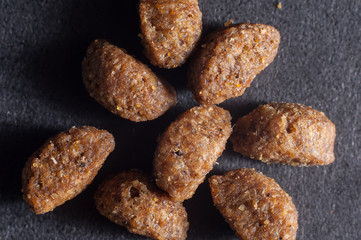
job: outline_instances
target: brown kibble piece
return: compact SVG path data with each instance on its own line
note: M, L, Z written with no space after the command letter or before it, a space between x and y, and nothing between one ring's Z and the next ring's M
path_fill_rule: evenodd
M56 207L73 198L85 189L87 185L91 183L109 154L114 150L115 144L113 136L108 132L104 130L99 130L93 127L84 126L79 128L72 128L69 130L61 133L50 139L37 151L28 159L22 172L22 187L23 197L25 201L36 214L42 214L51 211Z
M144 235L151 238L161 240L181 240L186 239L189 225L186 211L182 204L171 200L168 195L157 188L148 175L136 170L123 172L103 182L99 187L95 195L95 203L100 213L115 223L125 227L131 232L137 234Z
M104 40L96 40L88 47L87 54L82 64L83 70L83 81L90 95L103 106L115 114L135 122L151 120L157 118L163 114L177 102L175 90L171 85L159 78L145 65L131 56L125 53L125 51L111 44Z
M154 166L154 174L156 178L156 184L162 189L169 193L172 198L177 201L182 201L191 198L197 188L204 180L206 175L213 167L216 161L221 156L232 130L231 125L231 117L228 111L213 105L202 105L204 106L195 107L187 111L181 115L172 123L161 137L156 150L153 164Z
M241 169L237 170L232 170L221 176L212 176L209 180L213 202L230 226L236 233L239 238L243 240L295 240L298 227L298 214L291 197L272 179L251 169Z
M331 163L335 160L334 153L334 145L336 134L335 126L324 114L310 107L294 103L272 103L270 104L262 105L247 115L238 119L231 137L234 151L238 152L248 157L260 160L267 163L277 163L288 164L298 166L325 165Z
M164 68L174 68L183 64L194 49L201 35L202 27L202 14L198 5L198 0L140 0L139 8L142 37L142 42L145 48L145 54L149 59L153 65Z
M249 87L255 76L268 66L273 60L277 53L280 40L280 34L274 27L261 24L254 24L246 23L244 24L233 25L209 35L201 45L200 49L192 61L188 72L189 78L188 85L192 91L194 96L197 101L203 104L218 104L228 99L242 95L247 87Z

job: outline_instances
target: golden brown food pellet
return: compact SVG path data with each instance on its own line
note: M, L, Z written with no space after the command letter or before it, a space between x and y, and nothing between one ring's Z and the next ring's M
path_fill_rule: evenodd
M103 182L99 187L95 195L95 200L96 206L100 213L115 223L125 227L131 232L137 234L144 235L151 238L161 240L181 240L186 239L189 225L186 211L182 203L171 200L168 195L156 187L149 176L137 170L130 170L132 171L123 172Z
M215 205L220 212L239 238L243 240L295 240L298 227L298 214L295 206L290 196L272 179L251 169L240 169L236 170L232 170L225 174L220 176L212 176L209 181L212 197Z
M42 214L51 211L56 207L73 198L85 189L87 185L91 183L109 154L114 150L115 144L112 134L104 130L99 130L93 127L84 126L77 128L74 127L67 131L61 133L50 139L28 159L22 172L22 187L23 197L25 201L36 214Z
M177 103L176 93L173 87L163 80L159 78L145 65L128 54L123 50L111 44L104 40L95 40L89 47L85 58L82 65L83 69L83 81L90 95L103 106L115 114L135 122L152 120L160 116Z
M335 160L334 153L334 145L336 134L335 126L324 114L310 107L295 103L271 103L260 106L247 115L238 119L231 137L234 151L238 152L248 157L260 160L267 163L277 163L288 164L298 166L325 165L331 163Z
M192 52L196 45L201 35L202 27L202 14L198 5L198 0L140 0L139 8L141 27L141 32L142 42L145 48L145 54L149 59L153 65L164 68L174 68L183 64Z
M225 148L226 143L232 131L231 124L231 117L228 111L213 105L203 105L201 106L192 108L181 115L171 124L161 137L156 150L153 164L156 183L159 187L169 193L170 196L177 201L182 201L191 198L199 185L204 181L206 175L213 167L216 161L220 156Z
M194 96L197 101L203 104L218 104L228 99L242 95L247 87L249 87L255 76L268 66L273 60L277 53L280 40L280 33L273 27L268 25L244 23L245 24L232 25L214 33L210 34L202 44L200 49L194 58L191 62L188 74L189 78L188 85L192 91Z

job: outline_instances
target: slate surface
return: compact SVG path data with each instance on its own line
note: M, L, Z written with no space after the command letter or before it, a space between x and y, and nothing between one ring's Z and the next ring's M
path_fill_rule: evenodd
M177 88L179 104L159 119L144 123L133 123L111 114L88 96L81 82L81 62L90 41L96 38L105 38L123 48L143 61L149 63L142 54L142 47L137 36L139 32L136 0L54 0L20 1L0 0L0 192L0 239L146 239L130 233L99 215L95 209L92 197L97 185L110 174L131 168L139 168L150 173L152 159L157 137L177 115L196 104L186 86L186 66L173 70L153 69ZM258 76L243 96L226 102L220 105L231 111L233 121L254 109L257 105L273 101L299 102L323 111L337 125L337 136L335 148L336 160L331 166L304 168L266 164L245 158L233 152L230 143L211 174L222 173L230 169L245 167L254 168L275 179L293 198L299 213L298 239L339 239L361 239L361 233L361 143L360 111L361 98L361 2L357 0L292 0L282 1L284 7L280 10L276 8L277 1L263 0L254 1L242 0L199 0L203 12L204 34L220 27L231 18L236 22L256 22L273 25L280 30L282 38L279 53L273 63ZM117 146L92 184L82 194L50 213L38 216L32 213L21 198L21 170L27 158L48 138L74 125L91 125L109 130L116 136ZM189 239L237 239L212 204L208 184L202 184L192 199L185 202L190 222Z

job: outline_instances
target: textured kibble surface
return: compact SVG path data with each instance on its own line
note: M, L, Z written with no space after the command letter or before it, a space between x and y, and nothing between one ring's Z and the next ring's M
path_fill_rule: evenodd
M22 172L23 188L22 186L23 198L37 215L51 211L56 207L73 198L85 189L87 185L91 183L109 154L114 150L115 144L113 136L108 132L104 130L99 130L93 127L84 126L77 128L72 128L69 130L61 133L50 139L28 159Z
M97 38L103 38L135 55L138 59L150 64L142 53L144 49L138 36L140 32L139 1L133 0L47 0L43 1L0 1L0 154L1 158L0 177L0 236L2 240L14 239L145 240L145 237L129 233L126 228L118 226L99 214L95 207L93 198L94 190L108 174L131 168L139 168L148 173L152 171L152 164L157 138L178 115L197 105L184 84L191 56L182 67L168 70L153 68L177 89L178 104L156 120L138 123L122 119L99 106L87 93L81 78L81 62L91 41ZM229 110L233 118L232 125L240 117L254 110L258 105L274 102L299 102L323 112L336 126L337 135L334 148L335 162L321 167L301 168L278 164L265 164L234 152L230 141L211 173L220 174L233 169L254 168L275 179L292 197L299 213L298 240L359 240L361 235L361 83L361 43L361 1L353 0L338 1L322 0L273 1L267 0L199 0L205 35L222 27L225 22L232 18L235 23L251 22L272 25L281 33L281 40L276 58L268 67L259 74L242 96L228 100L221 104L222 108ZM30 155L44 143L47 138L73 126L89 125L108 130L116 138L116 148L109 156L91 185L77 197L51 212L40 216L33 213L22 199L21 188L21 171ZM234 240L238 239L213 205L207 183L202 183L193 198L185 201L190 225L187 240ZM277 8L278 1L282 3L282 10Z
M145 65L128 54L123 50L111 44L104 40L95 40L89 47L85 58L83 62L83 81L90 95L102 105L113 113L135 122L151 120L157 118L177 103L176 93L173 87L163 80L159 78Z
M186 211L182 204L171 200L168 195L156 187L149 176L137 170L130 170L132 171L123 172L104 181L99 187L95 195L95 203L100 213L112 221L127 228L130 232L146 236L154 239L165 240L181 240L186 239L189 225Z
M272 179L251 169L240 169L236 170L232 170L223 175L218 176L214 175L209 180L213 200L215 205L240 239L245 240L295 240L298 227L298 214L291 197Z
M212 169L214 164L225 148L225 145L232 131L231 124L231 117L228 111L213 105L203 105L201 106L192 108L181 115L171 124L161 137L156 150L153 164L154 166L154 174L156 178L156 182L158 186L169 193L171 197L178 201L182 201L191 198L197 188L204 180L207 173Z
M202 104L218 104L228 99L242 95L247 87L249 87L255 76L268 66L274 59L278 51L278 46L280 42L280 34L274 27L260 24L243 23L245 24L232 25L224 29L211 33L201 45L200 49L190 64L189 74L189 82L188 84L192 91L195 99Z
M316 110L310 107L295 103L272 103L260 106L246 116L239 118L235 126L231 139L234 150L248 157L260 160L267 163L281 163L299 166L324 165L332 163L335 159L334 152L334 145L336 134L335 125L326 117L324 113Z
M198 5L198 0L141 0L139 6L140 19L141 21L142 42L145 48L145 54L150 60L153 65L165 68L174 68L183 64L194 49L201 35L202 27L202 14Z

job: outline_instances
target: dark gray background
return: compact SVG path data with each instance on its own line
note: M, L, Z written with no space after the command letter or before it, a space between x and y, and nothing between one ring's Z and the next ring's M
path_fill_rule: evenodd
M97 185L110 174L133 168L138 168L150 172L157 137L177 115L197 104L186 87L186 66L172 70L153 69L177 88L179 104L159 119L143 123L133 123L116 116L104 109L88 96L81 79L81 62L90 41L96 38L106 38L148 64L142 53L142 47L138 38L139 28L136 0L0 0L0 197L0 239L146 239L137 235L133 235L100 215L95 208L92 197ZM236 22L255 22L273 25L280 31L282 37L278 55L272 64L258 76L243 96L224 102L221 106L231 111L233 121L254 109L257 105L273 101L297 102L311 106L325 113L337 125L337 135L335 148L336 162L328 166L304 168L279 165L269 165L245 158L233 152L230 143L211 174L221 173L234 168L254 168L273 178L292 196L299 213L298 239L308 240L313 239L361 239L361 163L360 154L361 130L360 126L361 78L361 1L357 0L292 0L283 1L282 11L276 8L277 1L267 0L200 0L200 7L203 12L204 34L221 27L223 23L232 18ZM38 216L31 212L22 199L21 192L21 170L27 158L48 138L72 126L91 125L106 129L115 135L117 146L91 185L80 195L49 213ZM212 204L208 184L204 183L199 188L193 198L185 202L190 222L189 239L237 239Z

